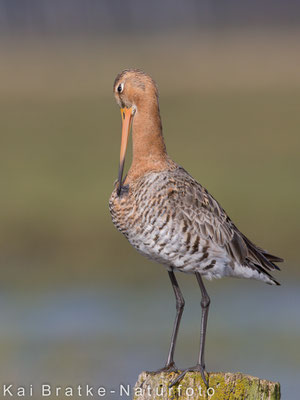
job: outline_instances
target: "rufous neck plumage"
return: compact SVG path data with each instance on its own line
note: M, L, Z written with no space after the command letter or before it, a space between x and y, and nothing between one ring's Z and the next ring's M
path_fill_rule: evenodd
M127 175L126 182L136 179L148 172L164 170L168 164L168 158L162 132L162 127L158 103L156 98L145 98L137 104L137 110L134 117L132 127L133 156L132 163Z

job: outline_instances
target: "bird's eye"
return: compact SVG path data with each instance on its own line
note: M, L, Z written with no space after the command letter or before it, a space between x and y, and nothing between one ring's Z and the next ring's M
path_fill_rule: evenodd
M124 83L123 83L119 84L119 86L117 88L118 93L122 93L122 92L124 88Z

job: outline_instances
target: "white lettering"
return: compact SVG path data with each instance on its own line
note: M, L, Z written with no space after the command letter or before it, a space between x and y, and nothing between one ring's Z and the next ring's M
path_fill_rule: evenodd
M91 387L88 385L86 385L86 396L89 397L87 396L92 396L92 397L94 396L93 391L93 387Z
M103 387L99 387L97 392L98 394L98 396L102 397L106 395L106 389Z
M6 386L8 385L3 385L3 396L4 396L8 395L12 397L13 395L13 394L10 389L11 389L13 385L11 383L10 385Z
M120 387L120 396L123 396L123 392L124 392L126 396L130 396L130 385L127 385L125 389L125 386L121 384Z
M55 393L58 398L59 395L60 390L61 392L61 386L60 388L59 386L55 388Z
M68 397L73 397L73 388L71 387L66 387L65 392L65 396Z
M24 397L26 395L25 392L25 387L18 387L17 392L17 396L20 397Z
M178 395L179 396L181 396L182 385L180 384L177 389Z
M202 388L203 387L199 386L198 387L199 396L202 397Z
M147 392L148 396L151 396L151 387L149 384L147 387Z
M135 396L142 396L143 395L143 391L142 388L138 387L136 388L135 389Z
M163 387L161 384L159 387L156 387L156 394L158 397L162 397L163 395L163 390L164 392ZM160 393L159 391L160 388Z
M51 386L51 384L41 384L41 390L40 397L50 397L50 396L59 398L64 396L69 398L78 397L104 397L108 395L108 393L116 393L116 390L108 390L103 386L94 387L87 384L85 385L80 384L75 387L69 386ZM152 388L151 385L146 385L142 387L137 387L132 390L131 384L119 384L119 397L131 397L134 390L134 397L141 398L144 396L151 398L153 397L162 398L166 395L169 399L174 396L173 387L169 388L162 385L159 385ZM176 388L176 395L179 397L185 394L187 398L193 398L197 392L197 398L207 397L209 399L215 395L215 390L213 387L209 387L205 390L200 385L197 387L183 387L180 383ZM14 386L14 384L2 384L2 394L0 389L0 396L7 397L33 397L33 384L26 386Z
M43 384L42 387L42 397L51 396L51 386L47 384Z

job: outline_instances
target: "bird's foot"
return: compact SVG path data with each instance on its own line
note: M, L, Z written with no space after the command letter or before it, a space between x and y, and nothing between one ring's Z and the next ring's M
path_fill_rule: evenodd
M174 362L170 362L172 363L167 364L162 368L155 371L152 371L152 373L159 374L157 373L166 372L173 372L178 373L179 370L178 369Z
M169 386L169 388L170 388L175 385L184 377L187 372L200 372L204 383L208 388L208 382L206 377L207 373L205 370L205 366L201 366L200 364L195 365L197 366L191 367L183 371L177 378L173 380Z

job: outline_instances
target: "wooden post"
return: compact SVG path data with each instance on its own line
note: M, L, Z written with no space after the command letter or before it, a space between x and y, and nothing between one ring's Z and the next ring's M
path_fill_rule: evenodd
M169 385L178 374L164 372L160 373L142 372L139 376L133 391L133 400L205 400L209 399L214 400L280 400L280 384L277 382L273 382L261 379L240 373L208 373L208 379L209 388L206 388L199 373L191 372L187 373L183 379L176 385L169 389Z

